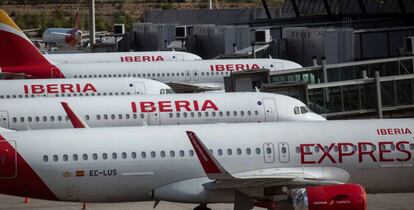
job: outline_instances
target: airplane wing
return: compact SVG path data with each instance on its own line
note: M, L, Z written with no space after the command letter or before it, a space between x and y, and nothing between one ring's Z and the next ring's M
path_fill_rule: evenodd
M210 152L194 132L187 131L187 134L200 162L208 178L213 181L206 184L204 186L206 190L233 189L256 187L263 186L267 187L280 186L290 186L299 187L342 184L349 179L349 173L342 169L334 167L325 167L324 170L319 172L320 167L310 167L305 170L301 167L281 168L270 168L243 172L239 173L231 174L227 171L224 168Z
M61 106L62 105L70 120L74 128L89 128L89 127L85 121L75 112L72 110L67 102L61 102Z
M180 83L170 82L165 84L169 85L175 92L180 93L192 93L196 92L215 91L222 90L223 88L216 85L208 84L201 84L203 83L197 84L188 84Z

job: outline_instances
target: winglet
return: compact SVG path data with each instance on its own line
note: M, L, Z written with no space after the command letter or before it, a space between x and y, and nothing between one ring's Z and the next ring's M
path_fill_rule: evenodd
M220 180L227 179L235 179L234 177L230 175L214 157L206 147L197 136L194 132L190 131L186 131L186 132L193 147L202 166L205 172L209 179L213 180L222 179Z
M69 104L65 102L61 102L62 105L70 120L74 128L89 128L89 127L85 121L70 108Z

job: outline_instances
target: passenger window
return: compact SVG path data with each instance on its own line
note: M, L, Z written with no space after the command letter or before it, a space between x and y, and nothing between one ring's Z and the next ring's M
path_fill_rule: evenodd
M68 161L68 155L64 154L62 158L64 162L65 160L65 162Z
M117 153L112 153L112 159L116 160L117 158Z
M250 148L246 148L246 154L249 155L251 154L251 149Z
M141 152L141 156L144 160L146 157L146 153L145 152Z
M172 118L173 117L173 113L169 113L169 117Z
M58 161L58 156L57 155L53 155L53 161L56 162Z
M24 122L24 117L21 117L20 120L20 122Z
M89 115L85 115L85 119L88 120L90 119Z
M223 153L222 149L218 149L218 155L221 156L223 155Z
M106 114L104 114L104 119L107 120L108 119L108 115Z
M227 155L232 155L232 150L231 149L227 149Z
M193 157L194 155L194 151L193 150L189 150L189 156Z
M32 122L32 117L28 117L28 122Z
M242 154L242 150L239 148L236 150L238 155L241 155Z
M130 119L130 115L128 114L126 114L125 117L126 119Z
M77 161L78 159L78 155L77 154L73 154L73 157L72 157L74 161Z
M108 160L106 159L108 158L107 153L103 153L102 155L102 159L104 160Z
M111 119L115 119L115 115L113 114L111 114Z
M183 150L180 150L179 155L180 153L180 157L184 157L185 154Z
M187 118L188 117L188 113L186 112L184 112L183 115L184 118Z
M237 111L233 111L233 115L236 116L237 116Z
M300 115L299 108L299 107L294 107L294 114L298 115L299 113Z
M194 111L193 113L192 111L190 114L191 117L194 117L195 115Z
M84 161L88 160L88 155L87 154L83 154L83 156L82 156Z
M175 151L170 151L170 157L175 157Z
M282 154L286 154L287 153L287 149L284 147L283 146L281 150ZM269 154L272 152L267 153ZM270 149L269 147L268 149Z
M223 116L223 112L221 111L219 111L219 116L222 117Z
M122 114L119 114L118 117L118 119L122 119Z
M128 153L124 152L122 154L122 159L126 159L127 158L127 154Z
M137 155L136 152L132 152L131 154L131 158L134 159L136 159Z
M46 162L48 162L48 156L46 155L43 156L43 161Z
M207 112L205 112L205 117L208 117L209 115L209 113Z
M156 157L156 154L153 150L151 153L151 157L154 158Z
M17 118L15 117L13 117L13 123L16 123L17 122Z
M180 113L177 112L176 115L177 119L178 118L180 117Z
M266 149L266 153L269 154L273 153L272 152L270 148L268 146Z
M198 117L201 117L203 115L201 114L203 113L199 112L197 113Z
M251 111L249 111L251 110L247 111L247 115L250 116L251 116Z
M96 115L96 119L99 120L101 119L101 116L100 115Z
M216 112L212 112L212 117L215 117L216 116Z
M144 114L141 113L140 116L141 119L144 119Z
M41 121L40 120L40 119L37 115L35 118L36 123L37 122Z
M256 154L259 155L261 154L261 149L260 148L256 148Z
M244 116L244 111L240 111L240 115L243 116Z
M164 158L165 158L165 154L166 156L165 151L161 151L160 154L161 157Z
M98 159L98 155L95 153L93 153L92 156L93 160L97 160Z
M226 111L226 116L230 116L230 111Z

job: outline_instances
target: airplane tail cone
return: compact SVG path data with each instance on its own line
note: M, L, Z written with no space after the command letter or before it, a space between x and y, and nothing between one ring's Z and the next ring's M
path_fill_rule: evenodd
M0 67L32 66L35 65L51 65L50 63L41 53L21 30L7 14L5 11L0 9Z

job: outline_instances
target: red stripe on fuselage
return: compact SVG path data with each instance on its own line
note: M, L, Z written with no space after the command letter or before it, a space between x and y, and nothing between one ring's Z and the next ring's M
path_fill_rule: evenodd
M59 200L48 187L30 166L14 148L14 147L0 135L0 158L5 152L10 153L14 153L15 159L11 159L7 160L3 159L3 166L0 161L0 170L15 170L17 171L5 172L0 173L0 182L0 194L4 194L42 199L51 200ZM12 166L17 162L17 168ZM16 161L14 162L7 162L9 161Z

